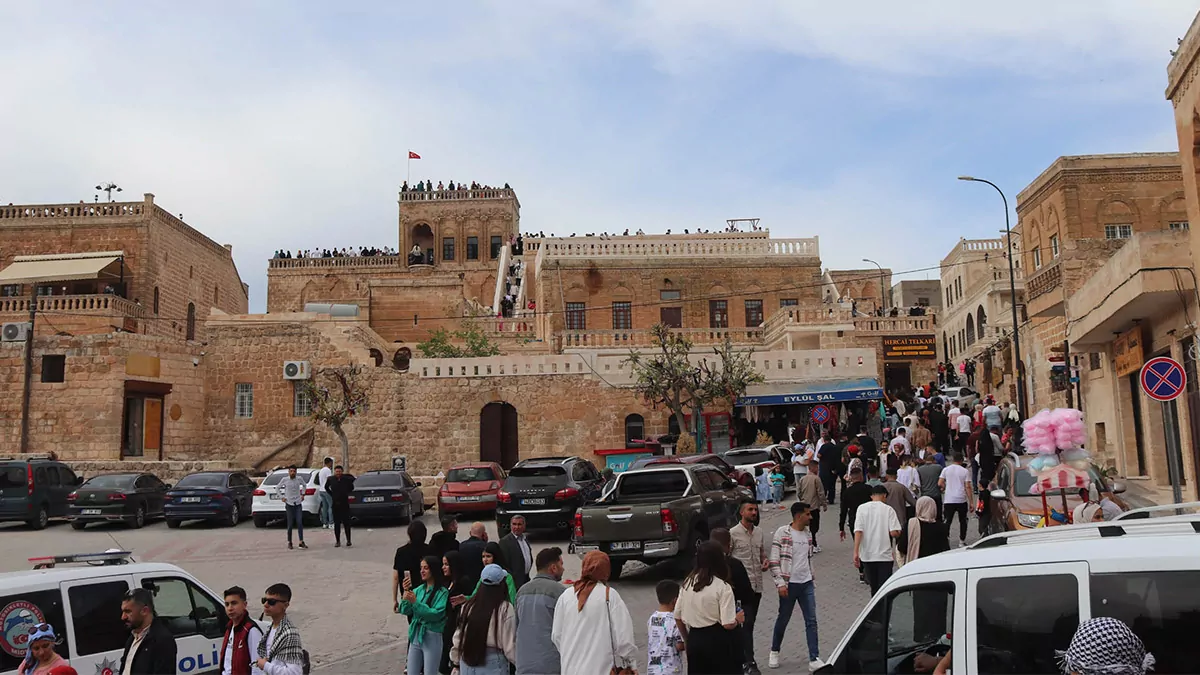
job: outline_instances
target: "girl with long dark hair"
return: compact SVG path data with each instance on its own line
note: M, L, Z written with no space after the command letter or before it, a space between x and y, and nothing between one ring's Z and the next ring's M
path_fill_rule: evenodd
M485 547L482 557L482 561L484 565L494 564L500 567L507 573L506 582L507 593L509 602L515 605L516 601L516 588L504 554L502 549L497 542L488 542ZM481 580L472 592L472 596L483 585Z
M675 611L676 620L685 627L688 670L689 675L720 675L742 672L742 649L735 632L742 621L742 615L736 611L732 587L728 582L730 574L722 547L713 540L699 544L695 568L684 580Z
M408 635L407 672L411 675L433 675L439 671L449 594L443 582L441 561L435 556L424 556L420 563L421 585L413 589L409 578L404 579L404 591L400 605L400 612L410 618Z
M461 604L466 601L466 596L474 590L469 577L465 575L461 555L457 550L449 550L442 556L442 574L448 588L449 601L446 611L446 623L448 635L444 634L441 662L439 672L443 675L450 675L452 671L449 657L452 634L458 624Z
M484 567L476 594L462 607L453 640L450 656L451 664L456 664L461 675L509 675L510 665L516 661L516 613L505 588L505 579L511 575L498 565L493 563Z

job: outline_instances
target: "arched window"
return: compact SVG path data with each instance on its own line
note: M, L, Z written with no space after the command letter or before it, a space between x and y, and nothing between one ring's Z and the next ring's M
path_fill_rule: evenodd
M186 331L186 340L190 341L195 339L195 307L194 303L189 303L187 308Z
M943 341L943 352L944 358L948 358L952 356L950 350L950 346L947 334L944 330L942 335Z
M370 348L369 353L370 357L374 360L374 365L377 367L381 365L383 360L383 354L379 349L375 348Z
M668 434L676 436L680 435L680 430L679 423L677 417L673 414L671 414L668 419Z
M153 288L153 311L156 316L159 312L160 300L160 292L157 286Z
M977 309L976 316L976 328L980 339L984 339L986 334L987 322L987 315L981 304Z
M392 363L395 369L403 372L409 370L411 358L411 350L406 347L401 347L394 355Z
M636 447L633 442L635 440L640 440L644 438L644 418L637 413L626 416L624 425L625 431L625 448Z
M974 343L976 338L974 320L972 315L968 314L966 321L966 344L970 345Z

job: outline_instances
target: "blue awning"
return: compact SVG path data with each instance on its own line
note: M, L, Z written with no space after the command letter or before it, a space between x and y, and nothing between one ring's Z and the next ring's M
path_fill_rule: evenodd
M767 383L751 385L744 396L738 398L736 405L740 406L757 405L778 405L809 404L883 399L883 390L875 378L849 379L817 381L801 383Z

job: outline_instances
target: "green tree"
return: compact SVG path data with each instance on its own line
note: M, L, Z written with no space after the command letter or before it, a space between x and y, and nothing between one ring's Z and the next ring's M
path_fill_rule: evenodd
M313 420L329 427L339 439L342 447L342 464L346 470L350 471L349 450L349 442L343 427L354 415L365 411L369 402L369 397L366 389L359 380L364 368L360 366L342 367L322 368L315 373L313 378L304 382L305 394L311 403L311 416Z
M629 364L635 379L634 389L652 406L665 405L675 417L681 430L687 429L685 415L690 411L694 420L700 420L706 406L722 400L732 403L751 384L763 381L762 376L754 371L751 362L752 350L735 350L728 336L711 357L706 355L694 359L691 353L693 344L686 338L662 324L655 324L651 329L654 351L645 355L634 349L624 363ZM703 448L703 428L698 423L695 434L696 448Z
M460 330L452 332L442 328L436 329L426 341L420 342L416 345L424 358L458 358L495 356L500 354L500 348L489 339L485 333L476 325L469 325ZM464 344L461 347L451 341L457 340Z

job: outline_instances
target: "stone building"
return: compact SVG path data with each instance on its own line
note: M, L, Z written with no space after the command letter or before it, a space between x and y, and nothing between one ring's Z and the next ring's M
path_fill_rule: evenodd
M215 243L161 207L147 194L142 202L0 206L0 324L26 324L32 297L36 297L31 373L28 450L88 461L113 461L125 458L198 459L206 455L201 367L205 354L205 318L212 314L245 314L248 305L247 290L234 266L230 247ZM26 341L6 338L0 345L0 436L13 451L21 447Z
M938 314L942 314L942 282L938 280L905 280L894 284L890 291L890 295L896 307L926 307Z
M1008 348L1012 333L1012 294L1010 283L1006 238L978 240L961 239L941 262L941 312L939 347L942 358L959 366L969 359L976 362L976 389L985 394L992 393L1001 401L1017 402L1016 380L1014 376L1012 353ZM1019 255L1019 238L1014 234L1013 243L1018 250L1013 272L1020 322L1024 309L1024 282Z

